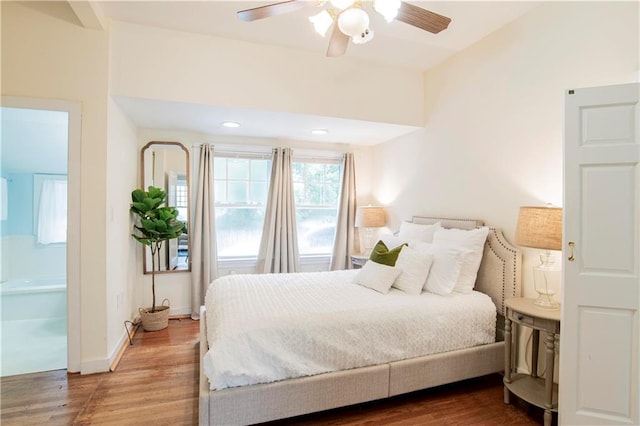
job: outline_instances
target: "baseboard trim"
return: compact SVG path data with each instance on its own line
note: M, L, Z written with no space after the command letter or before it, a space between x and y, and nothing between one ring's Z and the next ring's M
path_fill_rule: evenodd
M131 345L130 341L132 342L135 335L137 331L142 324L137 317L132 328L129 332L128 336L123 341L122 338L119 345L119 349L115 355L112 359L109 370L112 372L116 370L119 363L127 348ZM168 320L175 320L190 319L190 314L178 314L176 315L170 315Z
M81 364L81 370L80 374L84 375L98 373L103 373L109 371L109 359L94 359L96 360L84 361Z
M128 346L130 346L132 340L141 324L139 321L134 323L132 328L127 335L127 337L122 336L121 341L119 345L120 348L112 359L110 366L110 370L111 372L115 371L122 357ZM126 322L125 325L126 328Z

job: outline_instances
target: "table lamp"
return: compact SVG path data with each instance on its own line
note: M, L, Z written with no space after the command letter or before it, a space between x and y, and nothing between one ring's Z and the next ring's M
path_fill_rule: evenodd
M535 289L539 296L534 302L535 306L552 310L559 309L560 304L551 298L560 290L560 266L555 264L554 254L549 250L562 250L562 209L557 207L536 207L526 206L520 208L515 239L517 245L545 250L540 254L540 264L533 268Z
M355 227L362 228L364 229L364 241L365 254L369 254L373 246L373 228L381 227L385 225L385 213L383 208L378 206L366 206L364 207L358 207L356 211L355 223Z

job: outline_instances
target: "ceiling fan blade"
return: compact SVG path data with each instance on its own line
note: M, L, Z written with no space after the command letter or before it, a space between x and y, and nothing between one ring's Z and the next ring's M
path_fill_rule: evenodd
M334 23L326 55L328 57L336 57L345 54L349 43L350 37L342 32L339 28L336 19Z
M249 9L238 11L237 15L239 19L248 22L295 11L310 7L316 7L317 5L316 1L298 0L289 0Z
M452 19L450 18L430 11L402 1L398 14L395 19L408 24L435 34L447 28Z

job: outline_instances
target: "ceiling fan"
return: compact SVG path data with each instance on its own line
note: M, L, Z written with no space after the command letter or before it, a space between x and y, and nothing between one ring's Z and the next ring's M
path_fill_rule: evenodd
M307 8L322 8L319 13L309 18L318 33L324 37L329 27L333 25L326 56L333 57L340 56L345 53L350 39L356 44L366 43L373 38L373 32L369 27L369 16L363 9L363 0L286 0L272 4L239 11L237 13L238 18L244 21L252 21L279 15ZM400 0L373 0L373 9L385 17L387 22L397 20L435 34L447 28L452 19L450 18L413 5Z

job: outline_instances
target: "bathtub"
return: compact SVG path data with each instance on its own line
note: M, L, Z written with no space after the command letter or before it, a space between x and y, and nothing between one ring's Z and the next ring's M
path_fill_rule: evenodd
M67 312L66 289L66 279L63 277L59 278L53 278L30 280L24 280L8 281L0 283L0 295L2 311L2 321L23 320L65 317Z

